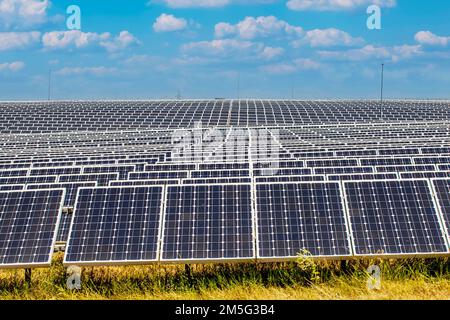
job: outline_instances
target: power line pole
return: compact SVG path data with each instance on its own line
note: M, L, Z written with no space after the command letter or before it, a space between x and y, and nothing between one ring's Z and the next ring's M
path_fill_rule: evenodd
M381 66L382 70L381 68L381 103L383 103L383 95L384 79L384 63L382 63Z
M240 73L238 73L237 82L237 99L240 100Z
M380 120L382 119L383 113L383 98L384 80L384 63L382 63L381 66L381 95L380 100L381 104L380 109Z
M294 100L294 92L295 80L294 75L291 80L291 99Z
M48 101L52 100L51 99L51 79L52 71L50 67L48 77Z

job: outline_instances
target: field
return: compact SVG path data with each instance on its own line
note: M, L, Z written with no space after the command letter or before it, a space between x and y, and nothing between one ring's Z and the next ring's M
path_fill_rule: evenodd
M33 270L31 285L24 283L24 270L0 270L0 299L450 299L450 259L417 259L380 261L316 262L305 259L290 263L209 265L193 265L188 272L184 266L95 267L83 268L81 291L71 291L66 288L66 270L62 263L62 254L56 254L51 268ZM381 290L368 290L367 285L368 275L365 270L373 263L381 267Z

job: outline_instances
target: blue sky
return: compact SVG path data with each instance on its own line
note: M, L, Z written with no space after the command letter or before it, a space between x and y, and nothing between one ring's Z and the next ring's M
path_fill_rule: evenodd
M379 98L380 64L385 63L385 95L390 98L450 98L450 1L382 0L155 0L110 1L90 0L0 0L0 100L38 100L47 98L48 72L52 69L52 99L146 99L175 98L178 92L185 98L237 98L239 81L239 97L260 98ZM382 30L369 30L366 25L367 16L366 9L370 4L377 4L381 9ZM77 4L81 10L81 30L69 30L66 25L66 7Z

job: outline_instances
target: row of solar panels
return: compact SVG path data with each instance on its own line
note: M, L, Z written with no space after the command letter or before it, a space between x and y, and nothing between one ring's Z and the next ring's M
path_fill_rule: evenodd
M3 111L0 115L1 133L29 133L90 130L94 131L109 130L123 130L137 128L180 128L193 126L200 121L206 126L221 126L278 125L294 124L299 125L310 124L382 121L419 121L448 120L450 113L447 102L401 102L391 101L380 104L376 102L358 101L336 102L310 101L215 101L151 102L66 102L34 103L0 103Z
M283 181L324 181L381 179L402 178L428 178L447 177L450 173L450 165L437 165L438 171L434 165L422 165L420 166L406 166L366 167L343 167L317 168L313 171L309 168L301 168L261 169L249 170L245 169L189 171L173 171L117 172L85 174L29 176L18 176L0 177L0 190L8 190L17 189L22 185L35 186L51 184L74 184L82 182L95 182L100 186L116 185L121 184L136 185L161 183L166 184L173 180L177 183L200 183L213 180L223 182L255 179L256 182Z
M16 164L27 168L36 163L44 167L47 162L51 167L53 162L70 162L76 165L115 164L122 164L133 163L140 159L143 162L155 163L155 161L187 161L190 157L198 161L235 161L230 156L249 157L249 151L253 160L263 160L269 156L268 152L272 150L277 152L279 158L290 158L300 160L339 158L355 158L407 156L414 157L450 154L450 144L436 143L430 141L424 142L418 147L404 141L397 143L395 148L388 149L384 146L377 145L371 146L363 144L359 147L351 142L329 145L315 145L305 148L298 147L299 142L294 142L295 147L287 146L273 141L268 144L264 144L260 147L246 144L241 149L237 149L235 145L217 149L210 154L203 153L195 154L195 149L185 149L185 154L174 152L174 146L169 144L165 145L165 150L159 150L143 158L141 155L150 152L146 149L137 149L132 146L122 146L114 149L94 148L80 149L73 146L60 149L49 148L50 153L46 153L44 149L23 149L19 150L13 149L8 149L8 154L1 156L3 166L13 168ZM104 154L100 158L98 154ZM130 159L122 159L128 156Z
M16 169L26 170L30 169L34 170L47 168L50 169L57 167L74 167L123 166L131 165L140 166L151 164L156 164L153 166L147 166L146 170L174 168L174 170L179 170L177 167L189 160L193 161L193 159L185 158L176 159L176 158L164 160L165 156L161 158L150 157L146 155L130 155L128 159L121 159L126 156L102 155L104 156L93 156L91 160L84 160L88 157L66 158L62 158L56 155L51 162L47 157L45 161L41 158L27 160L19 159L13 161L10 160L0 163L0 172ZM350 161L352 165L372 164L376 165L391 164L443 164L448 163L449 159L450 147L448 148L431 148L425 154L407 157L402 153L402 149L398 149L399 155L395 156L363 157L360 151L344 151L349 156L333 157L327 157L324 159L304 160L286 159L279 158L276 164L281 167L313 166L321 167L324 166L344 166L346 161ZM231 159L224 157L215 161L212 159L208 159L209 163L205 163L205 159L199 159L196 166L199 170L212 168L217 169L237 169L249 166L241 163L248 160L246 154L237 154L238 157ZM254 167L275 161L268 154L266 159L253 157ZM94 168L87 170L96 170Z
M197 163L169 162L153 164L146 163L139 159L134 159L137 161L133 164L118 164L101 163L94 165L67 165L61 162L55 162L53 166L44 167L39 165L32 168L26 167L30 164L0 164L0 177L15 176L28 176L51 175L112 172L151 171L194 171L217 170L228 170L249 169L250 165L249 161L245 162L245 159L240 159L240 162L203 162ZM397 157L357 158L323 159L309 160L305 161L301 160L283 159L276 158L271 160L270 157L264 160L256 160L252 161L253 168L299 168L308 167L306 170L315 171L330 168L350 167L363 169L367 168L392 167L396 166L401 167L418 167L423 166L434 167L434 170L439 169L438 164L441 167L450 164L450 156L405 157L399 156ZM324 172L314 172L321 175Z
M450 255L450 179L412 180L324 182L148 186L129 187L85 188L79 189L65 255L65 264L80 265L137 264L161 261L183 263L259 260L265 261L293 259L305 249L314 257L336 259L376 256L396 257L422 255L427 256ZM0 267L36 267L49 265L56 239L65 190L61 189L0 192Z

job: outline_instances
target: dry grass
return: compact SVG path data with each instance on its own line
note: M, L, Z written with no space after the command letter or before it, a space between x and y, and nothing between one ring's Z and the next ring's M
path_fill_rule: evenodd
M419 259L388 261L354 261L346 263L332 262L314 263L308 260L303 260L293 263L215 265L198 265L192 266L190 273L186 273L184 266L97 267L83 269L81 291L71 291L66 288L66 270L62 265L62 256L57 254L51 268L33 270L33 281L30 287L24 283L24 270L0 271L0 299L450 299L450 263L448 259ZM382 270L382 290L368 290L366 285L367 275L365 271L370 264L378 264Z

